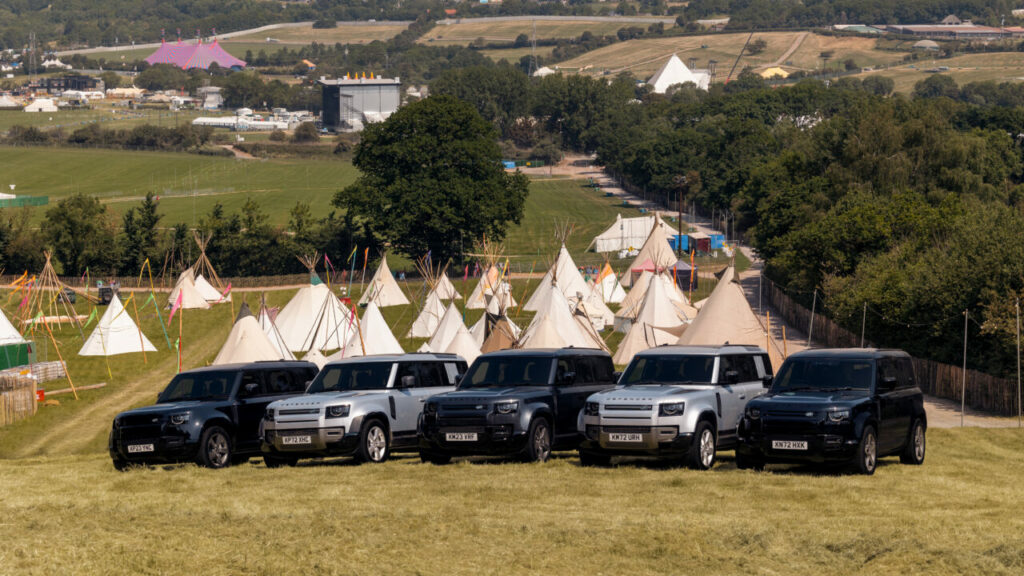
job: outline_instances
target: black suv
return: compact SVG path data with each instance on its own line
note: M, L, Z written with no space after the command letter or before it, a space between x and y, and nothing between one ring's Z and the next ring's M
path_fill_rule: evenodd
M260 455L260 423L269 402L304 393L307 383L317 375L316 364L288 360L211 366L187 371L176 375L157 399L157 404L120 413L115 417L108 444L114 467L119 471L132 464L193 461L211 468L221 468Z
M546 461L553 449L575 449L583 438L577 431L577 418L590 394L615 386L612 360L608 353L595 349L563 348L530 350L505 350L482 355L475 360L459 383L457 390L431 397L426 403L419 421L420 454L422 460L439 464L446 463L455 455L522 455L527 461Z
M922 465L925 455L925 434L927 423L922 394L916 382L911 358L904 351L869 349L820 349L797 353L787 358L777 373L768 394L749 401L739 427L736 460L738 468L762 468L766 462L852 463L861 474L874 474L878 457L898 454L902 463Z

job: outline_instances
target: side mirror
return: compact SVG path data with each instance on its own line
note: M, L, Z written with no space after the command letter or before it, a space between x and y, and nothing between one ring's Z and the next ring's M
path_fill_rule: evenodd
M399 384L399 388L410 388L415 387L416 377L412 375L406 375L401 377Z
M892 376L887 376L882 379L882 386L886 389L891 390L895 388L897 383L896 377Z
M577 373L569 371L571 372L565 372L562 377L561 382L565 384L572 384L575 379Z
M763 388L767 389L770 388L773 382L773 376L771 375L767 375L762 378L762 382Z
M724 382L727 384L734 384L738 383L739 379L739 373L734 370L727 370L724 375Z

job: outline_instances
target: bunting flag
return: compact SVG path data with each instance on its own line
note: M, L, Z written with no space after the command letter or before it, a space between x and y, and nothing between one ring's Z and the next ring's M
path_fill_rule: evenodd
M228 295L231 291L232 287L231 283L229 282L226 288L219 299L218 298L218 302L223 301ZM180 292L179 294L179 299L180 297Z
M352 261L352 259L356 254L358 249L358 245L354 245L352 252L350 254L346 260L346 263Z
M469 272L469 265L467 264L465 265L464 278L464 282L468 280Z
M94 306L91 313L83 327L84 328L88 328L91 323L95 320L96 320L97 314L97 310L95 306Z
M168 321L168 326L169 326L175 314L180 308L182 304L182 300L183 292L179 290L179 293L175 303L174 304L170 313Z
M174 347L175 351L180 350L180 337L175 340Z

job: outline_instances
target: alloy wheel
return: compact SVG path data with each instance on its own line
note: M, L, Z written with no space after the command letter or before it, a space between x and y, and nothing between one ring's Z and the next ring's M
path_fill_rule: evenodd
M384 432L380 427L374 426L369 432L367 436L367 451L372 461L377 462L382 460L386 451L387 441Z
M715 452L714 437L710 429L704 429L700 439L700 455L702 464L704 468L710 468L713 463Z
M864 468L867 470L874 470L876 463L876 440L874 434L870 434L865 438L864 445L864 451L863 455L864 461Z
M914 445L914 453L918 463L924 459L925 447L925 435L923 426L919 425L915 428L913 441Z
M536 427L533 440L535 453L538 461L546 461L549 457L551 448L549 435L547 426L542 424Z
M218 432L211 435L208 440L207 445L207 453L209 461L218 467L226 465L229 455L229 451L228 440L223 434Z

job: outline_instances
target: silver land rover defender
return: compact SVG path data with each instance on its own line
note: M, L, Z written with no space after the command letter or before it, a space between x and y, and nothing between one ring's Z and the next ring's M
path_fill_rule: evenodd
M417 451L417 421L425 400L431 396L453 390L459 376L465 373L468 364L462 357L452 354L417 353L400 355L385 355L351 358L327 364L309 385L304 395L268 405L262 424L262 450L266 464L270 467L296 463L297 459L333 456L353 456L363 462L384 462L392 451Z
M768 354L761 348L753 346L727 345L723 346L662 346L638 353L626 368L616 388L590 395L578 420L579 431L586 437L579 449L582 465L608 465L612 456L650 456L666 458L683 458L688 467L705 470L713 467L717 449L729 449L735 446L737 425L749 400L761 394L771 382L772 368Z

